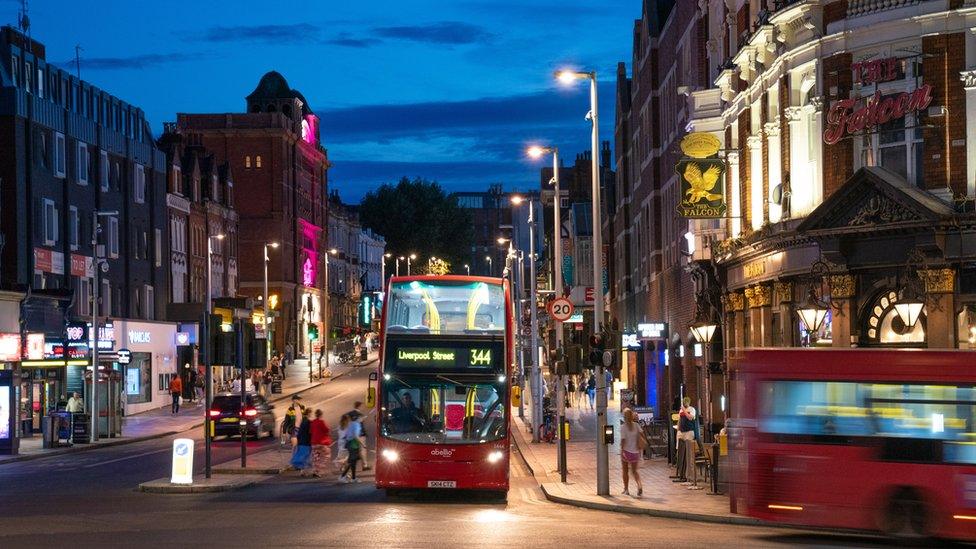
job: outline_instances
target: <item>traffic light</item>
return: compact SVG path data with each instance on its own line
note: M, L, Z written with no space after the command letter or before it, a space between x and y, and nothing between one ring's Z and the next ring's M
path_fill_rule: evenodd
M564 354L565 356L565 373L569 375L578 375L583 373L582 346L580 345L570 344L565 346Z
M563 360L563 348L557 348L550 349L548 359L548 370L551 375L559 375L562 369L559 365Z
M594 367L601 365L603 360L603 353L605 349L605 343L602 335L597 335L595 334L590 337L589 342L590 349L589 356L589 363Z
M317 341L319 336L319 327L315 324L310 324L308 327L308 339L311 341Z

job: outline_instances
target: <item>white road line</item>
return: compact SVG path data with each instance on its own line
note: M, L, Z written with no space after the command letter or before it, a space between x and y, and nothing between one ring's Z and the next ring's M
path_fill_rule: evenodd
M142 453L101 462L95 463L88 465L82 466L85 468L90 468L109 464L127 460L170 451L170 448L158 450Z

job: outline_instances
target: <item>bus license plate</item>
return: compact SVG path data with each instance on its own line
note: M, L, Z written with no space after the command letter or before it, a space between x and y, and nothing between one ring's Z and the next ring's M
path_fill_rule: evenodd
M428 482L428 488L456 488L456 481L432 480Z

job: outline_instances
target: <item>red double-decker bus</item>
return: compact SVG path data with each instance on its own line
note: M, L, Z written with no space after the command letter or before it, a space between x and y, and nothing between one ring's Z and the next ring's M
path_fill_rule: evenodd
M504 497L509 487L511 366L513 361L512 304L508 283L502 279L464 276L392 277L383 305L381 360L375 389L369 391L378 400L376 486L392 492L401 489L469 489L493 491Z
M731 498L735 510L764 520L823 527L877 530L894 536L976 539L976 353L961 351L839 349L835 350L744 350L729 358L737 393L730 435L732 467Z

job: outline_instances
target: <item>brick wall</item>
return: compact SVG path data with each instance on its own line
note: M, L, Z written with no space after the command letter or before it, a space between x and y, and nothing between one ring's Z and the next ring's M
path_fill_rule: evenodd
M831 2L824 6L823 18L824 32L822 33L826 34L826 27L830 24L845 19L848 7L848 0L837 0L839 1Z
M923 37L922 42L923 55L927 56L923 62L923 82L933 86L931 107L946 106L949 116L929 117L923 122L934 127L924 129L924 184L927 189L944 189L947 185L947 175L952 191L963 196L966 192L966 177L967 163L965 141L966 137L966 105L963 85L958 76L965 67L965 36L961 33Z
M833 145L823 143L823 163L824 199L828 198L833 192L840 188L853 173L853 141L849 139L844 139ZM852 84L852 73L850 69L852 58L852 53L842 53L823 59L823 71L826 94L823 107L825 116L834 100L848 97ZM830 94L835 89L836 93Z
M747 141L750 131L750 114L751 108L747 108L739 115L738 126L738 138L740 165L739 166L739 188L742 217L741 224L743 230L748 231L751 227L752 212L751 211L751 179L750 175L751 165L751 160L749 150L747 146Z

